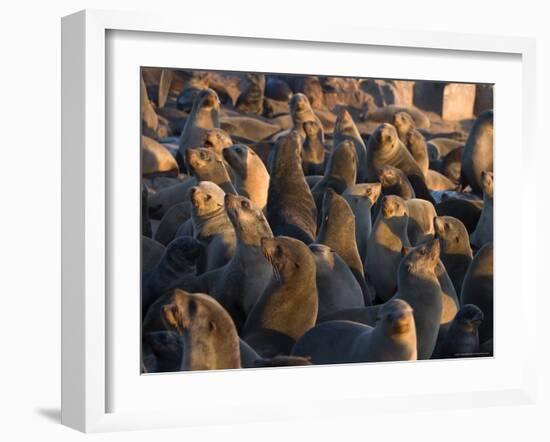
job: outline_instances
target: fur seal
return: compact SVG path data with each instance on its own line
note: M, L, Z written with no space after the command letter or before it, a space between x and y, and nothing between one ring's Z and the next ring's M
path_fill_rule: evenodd
M372 225L371 210L381 194L381 187L380 183L362 183L348 187L342 195L349 205L355 217L355 225L356 241L360 256L364 264L367 252L367 241L372 229Z
M405 174L399 169L385 164L379 171L378 178L381 184L381 193L384 195L396 195L405 200L415 198L415 194L411 184Z
M285 81L277 77L269 75L267 78L265 90L265 96L277 101L288 102L292 95L292 91L288 85Z
M196 261L203 252L203 247L198 241L191 237L182 237L176 239L170 243L156 265L150 270L142 273L142 291L141 295L142 317L144 317L152 304L160 297L169 290L173 288L179 279L183 277L186 273L194 273L195 269L194 265Z
M367 181L372 182L377 181L378 175L382 167L386 165L391 165L403 171L409 180L415 192L416 197L428 200L433 203L433 199L430 194L426 186L424 175L419 165L399 139L395 128L391 124L383 123L377 127L368 140L367 147Z
M222 158L218 157L214 151L207 148L187 148L185 155L185 160L187 168L198 181L210 181L218 185L225 192L235 194L237 193L231 181L229 174Z
M470 236L470 242L474 247L479 248L488 243L493 242L493 173L491 172L481 171L481 183L483 191L483 208L475 230Z
M426 184L429 190L436 191L453 190L457 188L457 185L450 180L444 175L434 170L429 169L426 174Z
M250 313L243 329L243 338L250 345L263 357L272 357L282 354L290 354L294 342L315 324L318 312L318 298L316 284L316 269L314 257L307 246L300 241L290 237L280 236L275 238L263 238L261 242L264 255L273 267L273 275L268 285ZM272 339L274 332L290 339Z
M471 233L475 230L481 214L482 209L472 202L464 199L452 198L434 205L438 216L451 216L460 220L464 225L469 233Z
M176 175L179 173L179 169L176 160L168 150L161 144L146 136L142 135L141 138L141 172L143 175L164 173Z
M465 275L461 293L461 304L473 304L479 307L482 311L484 315L484 320L479 330L479 334L480 342L484 343L488 340L493 338L493 243L488 243L479 250L475 255Z
M404 200L394 195L383 196L381 207L370 235L367 242L367 254L365 262L365 273L376 289L376 296L383 301L387 301L393 296L397 287L397 273L401 259L401 252L404 246L411 246L407 235L408 215L408 209Z
M379 320L374 328L369 326L349 321L329 321L318 325L309 331L297 342L292 351L293 356L310 356L313 364L325 364L367 362L377 362L407 360L417 360L417 341L413 311L406 301L398 299L394 299L385 304L379 311Z
M415 129L412 129L406 134L404 144L407 149L418 164L423 173L426 178L428 177L429 167L429 160L427 144L425 139L419 131Z
M197 264L197 273L200 274L205 272L225 265L231 258L235 252L236 244L236 238L234 229L225 210L224 203L225 192L213 182L203 181L190 189L190 197L192 209L192 217L193 229L195 238L205 245L205 252Z
M399 111L394 114L390 122L396 129L399 139L404 143L406 143L407 135L412 129L416 129L416 125L413 119L409 113L404 111Z
M302 167L305 175L320 175L324 173L325 167L325 148L322 139L322 128L316 120L303 122L303 128L305 135L301 152L302 162Z
M404 112L409 114L413 120L416 128L426 129L430 127L430 120L425 114L418 109L413 107L408 107L396 105L386 105L388 106L380 107L368 112L366 116L366 120L374 121L384 123L391 123L395 114L400 112Z
M469 242L469 237L466 228L462 222L456 218L448 216L442 216L434 218L434 225L436 236L440 241L441 249L441 259L450 277L455 288L456 293L460 295L462 288L462 284L467 270L473 258L472 251Z
M329 158L323 178L313 186L311 191L318 211L317 224L321 224L321 216L322 204L324 195L328 189L333 189L336 193L341 194L349 187L354 185L356 181L357 162L354 145L351 140L345 140L334 148Z
M280 138L277 142L276 147L271 158L270 169L271 175L266 212L269 223L276 236L282 235L289 236L299 239L307 244L313 242L317 229L317 209L311 192L305 178L301 165L299 140L297 134L294 132Z
M215 299L205 294L197 293L192 294L182 290L176 289L171 297L170 302L162 308L162 315L169 330L175 331L183 337L184 347L184 352L182 364L182 370L207 370L240 368L240 344L236 328L230 316Z
M444 358L456 358L480 356L480 347L478 329L483 320L483 313L477 306L470 304L465 304L458 312L450 324L444 336L440 338L432 356L433 359Z
M266 82L264 74L252 73L246 73L246 84L238 98L235 106L239 112L260 115L263 113L264 107L263 108L265 85Z
M191 205L188 200L171 206L162 217L155 233L154 239L164 245L168 245L177 235L178 230L186 221L190 220L191 214ZM192 235L192 228L189 234Z
M439 137L434 137L430 139L428 144L435 149L440 157L445 157L454 150L460 147L464 147L464 142L456 140L451 138Z
M301 140L305 140L305 134L303 124L307 121L316 121L321 129L321 140L324 144L324 133L323 126L320 119L312 110L308 97L302 93L296 93L290 98L289 107L291 116L293 123L293 129L297 131Z
M412 308L416 327L418 359L429 359L435 347L439 331L442 314L442 290L436 274L436 268L439 262L440 247L439 241L436 239L412 249L401 261L398 272L398 289L394 297L396 299L404 299Z
M470 185L474 193L481 195L483 190L481 175L481 171L493 172L493 111L489 110L480 114L474 123L466 142L462 156L462 174L461 181L464 186Z
M187 149L191 147L201 147L204 139L205 131L209 129L220 128L219 114L220 110L220 101L215 91L208 88L202 90L195 95L192 108L181 135L179 143L178 152L176 157L180 170L186 170L184 160Z
M463 145L453 150L443 158L442 162L440 166L440 172L450 180L456 187L460 183L461 171L462 156L464 149Z
M227 132L222 129L216 128L210 129L204 131L203 141L200 147L206 147L215 151L219 158L223 158L222 154L224 149L232 145L233 143L231 137Z
M415 246L434 238L435 233L433 221L437 214L433 205L429 201L414 198L405 201L408 211L409 216L407 228L407 234L411 245Z
M369 292L363 271L363 264L357 246L355 238L355 218L351 209L347 201L331 189L328 189L323 198L322 221L316 243L325 244L335 251L347 264L361 287L366 305L371 305L373 297Z
M255 152L246 145L237 144L223 150L223 156L234 172L235 176L235 185L239 194L249 198L255 205L264 210L267 204L270 176L263 162Z
M165 247L158 242L148 237L142 235L141 246L141 265L142 273L146 272L152 269L160 260L165 251Z
M353 142L357 160L357 183L364 183L367 179L367 160L366 147L352 118L348 111L344 108L342 108L338 114L333 135L333 144L334 148L339 145L342 141L349 140Z
M319 300L318 313L318 321L330 314L344 309L359 308L365 305L363 294L359 284L348 266L337 253L327 246L322 244L310 244L309 248L313 254L316 265L316 282Z

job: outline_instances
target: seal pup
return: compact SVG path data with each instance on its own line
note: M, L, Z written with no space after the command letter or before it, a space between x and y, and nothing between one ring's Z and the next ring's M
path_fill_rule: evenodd
M179 172L179 168L175 159L169 151L161 144L149 137L142 135L141 138L141 171L142 175L155 174L159 174L163 173L177 176Z
M342 141L349 140L353 142L357 160L357 183L364 183L367 179L367 157L365 144L350 114L345 108L341 108L338 114L333 135L333 148L339 145Z
M315 325L318 312L318 299L316 283L316 267L314 258L308 247L298 239L282 236L274 238L263 238L261 242L264 255L273 267L273 275L268 285L254 306L247 320L242 333L243 339L257 351L262 357L272 357L282 354L289 354L295 341L301 337L305 332ZM275 338L282 335L281 339Z
M162 307L162 315L168 329L177 332L183 339L185 351L183 355L182 370L207 370L240 368L240 344L236 328L230 316L218 302L210 296L200 293L191 294L182 290L176 289L171 297L170 302Z
M328 315L341 310L347 309L364 307L365 303L361 287L348 266L336 252L326 245L317 243L308 245L311 251L315 260L316 268L316 283L318 295L318 322Z
M391 124L383 123L377 127L373 133L369 138L367 144L367 181L372 182L377 181L378 175L382 167L386 165L393 166L403 171L409 180L415 192L416 197L428 200L433 203L434 202L426 186L424 175L419 165L399 139L395 128Z
M365 273L374 286L377 298L383 301L387 301L394 295L397 285L397 272L401 258L401 252L404 246L410 246L407 231L408 219L409 215L407 205L403 199L395 195L383 196L381 207L370 235L367 242L367 254L365 262Z
M362 183L348 187L342 195L349 205L355 217L355 225L356 241L360 256L364 264L367 252L367 241L372 229L372 225L371 210L380 196L381 190L381 183Z
M144 317L152 304L160 297L169 290L173 288L180 279L186 274L195 273L195 263L204 250L203 246L195 239L191 237L182 237L174 240L167 246L157 264L150 270L142 273L142 291L141 295L142 317Z
M302 167L305 175L320 175L324 174L325 166L325 147L322 140L322 128L316 120L303 122L303 128L305 135L303 142L301 153L302 161Z
M436 237L440 240L441 250L441 259L450 277L457 294L460 295L464 278L468 268L472 261L473 257L472 251L469 242L469 236L465 226L461 221L456 218L448 216L443 216L434 218L434 226Z
M252 201L255 205L264 210L267 204L270 176L263 162L254 150L243 144L236 144L223 150L223 156L234 172L235 176L235 184L238 194L246 197Z
M483 208L475 230L470 236L470 242L474 247L479 249L484 245L493 241L493 172L481 171L481 183L483 191Z
M429 201L414 198L405 201L408 211L409 217L407 227L407 234L411 245L415 246L434 238L435 233L433 221L437 214L433 205Z
M294 132L280 138L277 143L270 160L270 178L266 211L266 215L273 232L277 236L281 235L294 237L308 244L314 241L317 231L317 209L312 194L307 183L301 166L300 151L300 144L297 134Z
M204 139L204 132L209 129L220 128L219 112L220 110L220 101L215 91L211 89L207 88L197 93L194 98L192 108L181 135L176 158L181 171L186 171L184 160L187 149L191 147L200 147Z
M234 228L225 210L224 202L225 192L213 182L203 181L190 189L190 198L192 205L192 218L194 237L205 246L205 252L197 264L197 275L225 265L234 254L236 246L236 237Z
M460 298L462 305L467 304L473 304L479 307L482 311L484 315L484 320L480 327L479 332L480 343L484 343L493 337L493 243L488 243L481 248L475 255L465 275Z
M323 198L322 221L316 241L318 243L327 245L339 255L349 267L360 286L364 297L365 305L371 305L373 297L369 292L363 271L363 266L355 238L355 218L351 209L346 200L331 189L328 189Z
M163 245L156 241L146 236L142 235L141 244L141 267L142 273L151 270L159 261L164 253L165 249Z
M431 359L448 358L456 358L480 356L480 346L478 329L483 320L483 312L476 306L472 304L465 304L458 312L450 324L447 330L439 339Z
M325 364L413 360L417 360L417 341L413 311L406 301L398 299L387 302L380 310L378 315L379 319L374 328L369 326L349 321L328 321L316 326L309 331L297 342L292 351L292 355L301 356L310 356L313 364Z
M412 307L416 328L418 359L429 359L435 347L439 331L443 308L442 304L443 294L436 273L436 269L439 262L440 249L439 240L435 239L410 250L400 263L398 273L398 289L393 299L403 299Z
M474 193L481 195L483 190L483 185L481 177L482 171L493 172L493 111L489 110L480 114L477 118L470 132L463 151L462 157L461 174L462 172L461 181L464 187L470 185Z
M235 107L240 112L251 114L260 115L263 113L264 107L263 105L264 101L264 95L266 80L264 74L254 73L247 73L245 76L246 82L242 92L238 98Z
M323 198L328 189L333 189L336 193L341 194L348 188L356 183L357 160L353 143L351 140L345 140L334 148L329 158L323 177L313 186L311 191L318 211L317 224L321 225L321 214Z
M296 93L291 98L289 102L289 109L293 124L293 129L298 132L301 140L306 138L303 125L306 121L315 121L321 129L321 140L324 144L324 133L323 126L320 119L314 112L306 95L302 93Z

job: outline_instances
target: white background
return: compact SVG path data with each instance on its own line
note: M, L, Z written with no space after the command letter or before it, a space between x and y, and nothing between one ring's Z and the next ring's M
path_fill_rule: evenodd
M179 1L181 11L160 0L148 4L143 1L73 1L44 4L30 1L4 6L0 19L2 65L0 72L2 170L0 177L3 192L0 230L2 234L0 286L3 313L1 321L0 436L3 440L82 440L85 436L59 425L60 285L60 17L85 7L147 10L151 8L180 16L183 20L207 20L207 14L223 15L238 27L246 27L249 20L265 20L266 26L275 26L282 20L292 20L299 26L329 26L332 22L381 27L534 36L538 38L538 141L541 154L547 157L548 141L544 136L548 126L542 119L550 117L543 109L549 98L548 84L541 80L550 78L550 33L546 31L548 14L536 2L524 1L507 10L503 5L488 5L478 1L457 1L445 7L440 1L347 2L340 0L326 4L319 2L278 1L254 7L235 0L196 2L196 7ZM538 307L541 357L538 362L540 399L536 406L507 407L453 411L417 412L395 415L377 415L358 418L193 429L94 435L95 440L150 440L154 438L197 440L344 440L348 438L395 440L402 438L417 440L468 440L495 439L547 440L550 432L545 422L549 415L550 384L543 376L550 376L547 340L550 334L545 330L548 288L539 282L540 303ZM533 265L538 264L542 277L548 241L542 234L547 213L539 209L539 257L533 257ZM539 177L529 177L541 189L549 171L540 159Z

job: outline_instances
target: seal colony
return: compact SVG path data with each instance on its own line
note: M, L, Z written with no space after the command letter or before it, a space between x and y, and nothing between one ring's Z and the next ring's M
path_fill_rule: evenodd
M141 105L141 274L142 368L143 373L396 361L493 356L493 205L495 178L493 167L493 109L457 109L467 116L450 122L435 113L415 107L416 82L258 73L207 72L143 67L139 92ZM425 96L418 103L439 99ZM464 100L456 100L456 106L465 106Z

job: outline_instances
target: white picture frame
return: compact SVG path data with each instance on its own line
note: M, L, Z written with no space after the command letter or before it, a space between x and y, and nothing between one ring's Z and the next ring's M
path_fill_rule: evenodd
M116 110L109 108L109 58L120 54L109 45L109 33L139 33L141 39L180 41L187 38L195 40L225 37L288 47L304 45L338 45L339 49L359 50L363 48L426 50L435 57L451 54L468 54L482 62L484 53L513 58L520 71L519 106L515 113L523 130L499 140L498 87L496 97L496 155L501 158L501 170L520 164L522 174L528 174L534 162L535 152L533 105L535 98L535 43L533 39L501 36L489 36L333 26L328 34L324 28L298 27L281 24L273 30L260 23L241 28L215 18L206 22L187 22L184 27L176 16L88 10L62 18L62 423L85 432L195 425L349 414L365 414L375 411L393 412L411 409L435 409L509 403L533 403L535 395L534 336L536 324L532 321L520 330L522 346L512 364L507 342L515 342L502 328L502 340L495 339L495 358L474 362L487 373L496 370L493 383L485 389L478 386L469 390L468 382L458 385L452 393L436 386L429 390L404 392L398 385L373 392L349 384L354 394L339 394L337 388L328 388L327 396L309 396L306 402L274 400L258 407L259 399L243 393L227 407L223 394L236 394L229 389L224 393L224 382L230 379L233 386L248 383L251 394L268 383L274 385L273 396L279 382L306 390L321 380L331 385L345 369L347 379L357 379L366 365L253 370L212 373L189 373L140 378L147 400L152 387L161 392L176 380L181 383L189 379L202 390L212 388L220 400L210 404L198 403L197 393L189 390L189 398L197 399L196 406L136 408L114 407L110 395L117 387L113 361L127 356L121 352L113 353L114 327L117 313L109 296L114 283L111 266L122 251L111 248L117 230L112 216L120 205L112 203L127 191L112 181L116 160L108 146L118 134L108 132L106 121L116 117ZM509 185L503 177L497 185L496 222L506 225L506 206L499 203L499 192L520 199L524 210L514 211L521 225L517 248L522 264L519 275L511 275L505 259L495 273L504 291L513 292L515 306L522 311L536 302L534 267L529 265L528 256L536 256L534 234L524 221L534 216L536 192ZM403 370L422 379L422 374L437 364L453 373L467 370L472 361L429 361L403 365L377 365L393 376ZM499 316L505 317L508 300L503 296L496 300L495 309L497 336ZM519 142L510 163L506 155L506 143ZM495 239L496 261L500 253L497 230ZM367 369L382 376L382 369L371 366ZM129 127L139 126L137 112L131 123ZM296 68L296 73L305 73L305 64ZM476 79L490 81L481 71ZM502 112L502 134L507 133ZM429 68L438 76L436 63ZM226 69L239 69L236 63ZM137 190L134 199L140 204Z

